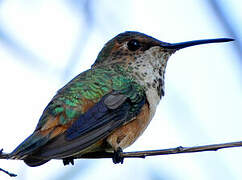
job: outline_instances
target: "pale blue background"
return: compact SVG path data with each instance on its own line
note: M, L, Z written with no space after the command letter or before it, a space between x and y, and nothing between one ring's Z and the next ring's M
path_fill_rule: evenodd
M242 66L241 51L242 17L241 8L242 4L240 0L220 0L218 4L229 26L220 17L213 5L214 0L173 0L167 1L151 0L147 1L137 0L125 0L121 1L105 0L86 0L82 1L46 0L33 1L27 0L0 0L0 7L0 110L1 114L0 139L0 148L4 148L4 152L10 152L33 131L43 110L55 93L60 88L74 76L90 67L104 43L119 33L128 30L140 31L166 42L177 42L204 38L235 37L236 43L213 44L193 47L182 50L173 55L170 59L167 67L165 96L158 107L157 112L149 127L136 143L130 147L126 151L168 148L180 146L192 146L237 141L242 140L242 99L241 72ZM242 179L242 148L232 148L214 152L208 152L150 157L145 159L125 159L124 165L113 165L111 159L103 160L75 160L75 166L63 166L62 161L52 161L42 166L35 168L27 167L22 161L0 160L0 167L18 174L17 180L72 179L70 180L82 179L119 180L124 179L155 180L160 179L185 180ZM0 179L11 179L6 175L0 172Z

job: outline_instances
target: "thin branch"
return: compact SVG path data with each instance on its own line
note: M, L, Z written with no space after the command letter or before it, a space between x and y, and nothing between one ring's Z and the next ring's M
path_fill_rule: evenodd
M1 171L7 174L11 177L16 177L17 175L13 173L11 173L1 168L0 167L0 171Z
M174 148L165 149L155 150L135 151L133 152L121 152L121 154L120 155L125 158L144 158L148 156L165 155L174 154L187 153L191 153L207 151L216 151L220 149L236 147L241 147L242 145L242 141L236 141L238 142L233 142L217 144L205 145L201 146L185 147L181 146ZM74 159L84 159L109 158L113 158L114 154L115 153L109 152L94 152L90 153L87 153L83 155L79 156L74 156ZM8 159L8 155L7 153L3 153L1 149L0 152L0 159Z
M11 177L16 177L17 175L13 173L11 173L1 168L0 167L0 171L1 171L7 174ZM2 153L3 149L0 149L0 157L3 153L3 151Z
M137 151L133 152L125 152L121 153L121 156L125 158L144 158L148 156L163 155L175 154L184 153L191 153L207 151L217 151L217 150L225 148L240 147L242 146L242 141L237 141L239 142L234 142L218 144L206 145L202 146L186 147L178 146L180 147L166 149L156 150ZM102 152L100 153L88 153L79 157L77 156L73 158L112 158L114 154L112 153Z
M219 144L205 145L201 146L185 147L181 146L174 148L155 150L138 151L132 152L122 152L121 151L120 156L124 158L144 158L148 156L165 155L174 154L187 153L191 153L209 151L216 151L220 149L236 147L241 147L242 145L242 141L238 141L236 142L232 142ZM95 152L93 153L89 153L79 156L74 156L73 159L89 159L108 158L112 158L114 157L114 153L110 152ZM0 159L8 159L8 155L9 154L1 152L3 151L1 148L0 153ZM0 171L2 171L12 177L15 177L16 175L0 168Z

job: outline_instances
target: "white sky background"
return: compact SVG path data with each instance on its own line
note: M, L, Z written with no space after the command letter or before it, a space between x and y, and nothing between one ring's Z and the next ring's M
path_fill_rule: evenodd
M56 92L60 88L73 77L83 71L88 69L105 43L114 36L123 31L133 30L145 33L166 42L176 42L206 38L229 37L220 25L205 1L187 0L183 1L175 0L165 1L153 0L145 1L135 0L114 1L110 0L100 1L94 1L93 6L95 14L91 14L94 21L88 34L88 39L82 38L87 33L85 29L87 25L83 16L79 9L72 6L66 1L40 1L17 0L13 1L2 1L0 5L0 26L20 45L35 55L36 59L21 56L15 53L0 40L0 80L1 84L0 93L1 124L0 129L0 148L4 148L4 152L10 152L28 136L32 133L44 108ZM236 141L241 140L242 134L241 128L242 124L241 65L233 48L233 43L223 43L197 46L182 50L173 55L168 63L166 74L166 87L165 94L149 127L136 143L125 151L167 148L181 146L191 146ZM75 166L63 166L62 161L52 161L42 166L35 168L27 167L23 162L0 160L0 167L18 174L17 179L37 180L52 179L103 179L107 180L132 179L212 179L242 179L241 167L242 157L242 148L231 148L213 152L209 152L151 157L144 159L125 159L124 165L113 165L111 159L105 160L75 160ZM226 12L230 14L232 24L236 25L238 34L242 33L240 8L242 4L239 0L222 0L221 3L226 7ZM77 52L78 63L71 69L65 70L76 46L81 48ZM11 179L6 175L0 172L0 179Z

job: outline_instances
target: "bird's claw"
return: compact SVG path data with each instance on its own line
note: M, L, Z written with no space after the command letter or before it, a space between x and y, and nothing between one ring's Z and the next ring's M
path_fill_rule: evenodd
M122 151L123 152L121 148L119 147L115 152L114 150L114 155L112 159L114 164L118 164L119 163L123 164L124 158L122 155Z
M69 165L71 163L73 166L74 164L74 158L70 157L66 157L68 158L64 158L63 161L64 166L67 165Z

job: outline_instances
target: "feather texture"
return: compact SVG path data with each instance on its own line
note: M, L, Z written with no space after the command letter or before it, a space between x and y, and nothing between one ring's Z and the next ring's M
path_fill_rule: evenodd
M60 158L84 151L87 148L102 139L106 138L113 130L129 121L138 114L145 102L145 93L143 87L139 85L129 76L125 72L119 65L108 67L100 67L91 69L80 74L72 80L65 86L59 90L45 109L41 117L33 134L29 137L12 152L10 157L19 159L23 159L27 162L32 162L28 159L33 159L34 164L38 164L35 158L47 160L53 158Z

